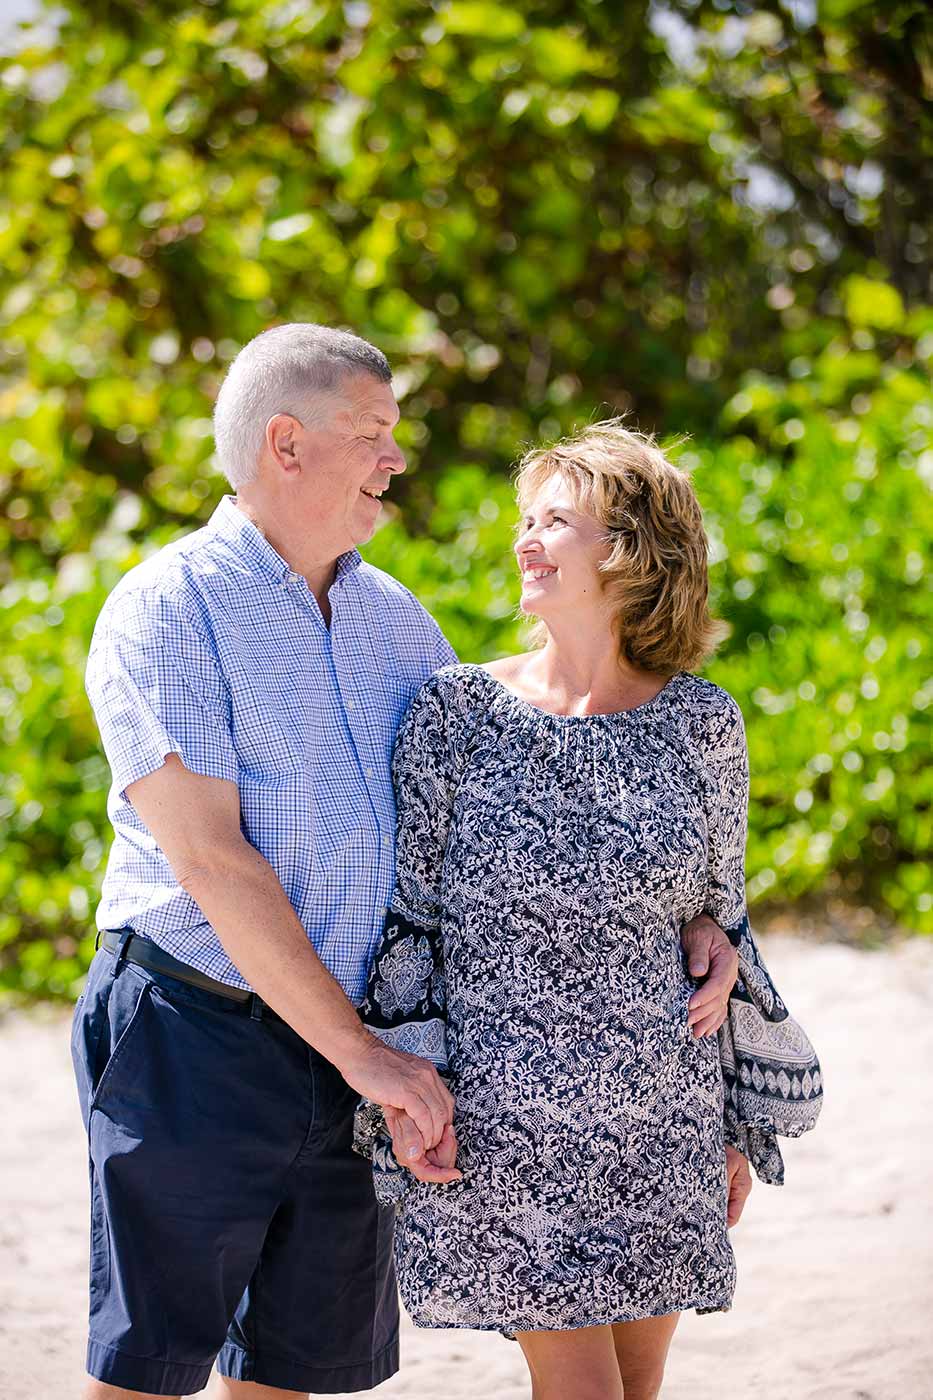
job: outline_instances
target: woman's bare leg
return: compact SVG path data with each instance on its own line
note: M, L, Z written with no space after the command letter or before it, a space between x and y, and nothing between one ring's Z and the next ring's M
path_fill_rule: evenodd
M624 1398L612 1330L608 1325L565 1330L519 1332L515 1335L522 1349L531 1374L533 1400L620 1400Z
M659 1396L668 1351L680 1314L675 1313L664 1316L614 1324L611 1329L616 1357L623 1388L624 1400L655 1400Z

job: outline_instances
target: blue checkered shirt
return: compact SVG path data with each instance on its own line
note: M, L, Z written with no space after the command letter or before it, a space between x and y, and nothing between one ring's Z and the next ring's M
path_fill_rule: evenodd
M230 985L247 987L196 902L178 883L166 859L124 794L128 785L161 767L167 754L176 753L189 770L238 784L243 833L270 863L318 954L356 1004L361 1001L394 879L395 811L390 762L396 727L418 688L432 672L456 659L435 622L405 587L352 552L340 557L330 592L331 626L326 628L312 591L227 496L206 525L128 572L108 599L94 628L86 684L113 776L107 811L115 832L96 919L100 929L130 926L181 960Z

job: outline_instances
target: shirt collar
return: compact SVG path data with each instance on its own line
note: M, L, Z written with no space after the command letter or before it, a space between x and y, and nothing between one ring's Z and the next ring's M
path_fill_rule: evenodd
M294 572L289 564L274 548L259 529L236 504L234 495L226 495L221 498L208 523L208 528L231 547L257 571L280 583L287 580ZM336 562L335 582L350 575L361 565L362 559L358 551L354 549L339 556Z

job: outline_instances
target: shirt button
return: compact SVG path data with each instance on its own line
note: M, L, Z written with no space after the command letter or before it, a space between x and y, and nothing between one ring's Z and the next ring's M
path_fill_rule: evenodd
M364 771L367 778L371 778L373 775L373 770L371 766L367 766Z
M299 583L301 577L297 572L289 571L286 575L287 582L292 585Z
M383 835L382 839L382 843L385 847L389 847L391 844L391 838L387 835Z
M351 698L345 701L345 706L348 711L352 711L355 707L354 702Z

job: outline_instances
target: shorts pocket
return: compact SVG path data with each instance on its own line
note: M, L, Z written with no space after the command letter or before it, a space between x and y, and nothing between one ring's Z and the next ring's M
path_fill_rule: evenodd
M106 1054L105 1032L108 1024L108 1005L111 976L105 961L107 954L98 953L90 968L85 988L77 1000L71 1021L70 1050L82 1116L87 1127L90 1098L97 1080L100 1061Z
M139 989L134 1002L130 1003L129 1019L125 1019L126 1007L119 1004L124 998L117 999L111 994L111 1051L98 1079L89 1104L89 1113L100 1106L106 1095L111 1091L132 1044L133 1038L149 1002L150 984L146 981L140 983L133 978L133 983ZM124 1016L119 1015L120 1010L124 1010ZM125 986L119 989L125 994Z

